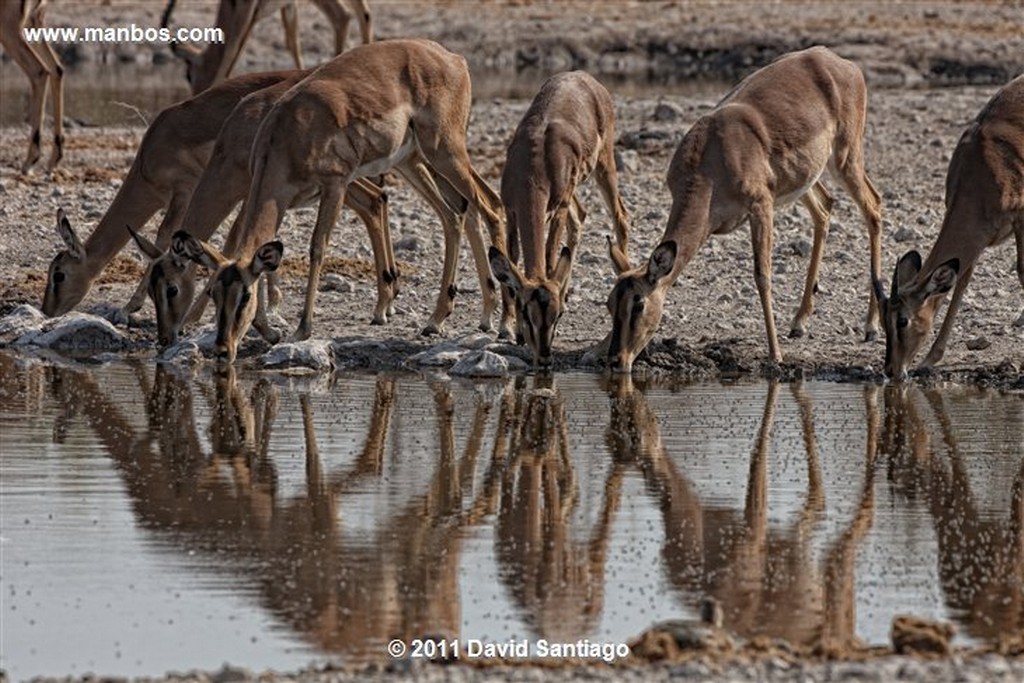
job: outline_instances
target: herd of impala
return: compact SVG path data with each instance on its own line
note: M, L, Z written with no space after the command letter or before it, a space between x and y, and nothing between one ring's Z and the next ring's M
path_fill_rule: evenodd
M482 290L481 330L490 331L499 296L503 303L498 335L529 345L536 366L548 366L585 214L575 191L592 173L612 215L616 239L607 244L618 279L607 300L613 327L597 348L613 371L627 372L658 329L669 289L708 237L750 223L756 284L766 325L770 362L782 362L772 304L773 217L775 208L800 199L812 217L814 235L804 294L788 334L800 337L810 316L833 199L821 180L825 170L846 189L862 213L870 240L870 285L865 337L875 338L880 320L886 341L885 374L904 379L948 291L954 290L947 314L922 367L940 362L962 297L981 251L1015 235L1018 279L1024 288L1024 74L1003 87L968 126L952 155L947 176L945 218L935 245L924 259L914 250L898 259L888 295L881 279L881 199L865 171L863 149L867 93L860 67L821 46L787 54L745 78L686 132L669 166L667 180L673 202L663 237L644 263L631 265L628 254L629 219L619 194L614 156L614 105L609 91L583 71L558 74L545 81L509 142L499 195L471 167L466 139L471 103L470 75L464 58L427 39L371 41L370 15L364 0L353 0L365 43L312 70L301 70L293 0L222 1L216 18L228 39L204 52L174 44L173 51L186 60L194 96L161 112L147 130L130 170L107 213L83 244L61 210L56 227L66 247L49 267L42 312L53 317L78 305L103 269L132 236L152 263L123 313L139 309L148 293L155 306L160 345L168 345L215 300L217 361L233 363L239 341L252 325L272 344L280 339L266 317L282 296L273 277L284 251L276 236L286 210L316 201L318 214L310 245L308 285L295 340L309 338L324 251L343 204L352 207L366 223L374 255L378 294L372 322L386 323L399 287L383 190L372 180L394 169L425 198L441 219L446 244L441 290L424 334L437 333L452 310L461 234L467 231ZM32 80L32 136L23 171L40 158L40 128L48 81L53 94L56 128L50 169L61 160L63 139L60 62L48 45L24 43L19 27L41 24L43 0L5 3L2 43ZM279 9L298 70L227 77L254 22ZM335 27L339 52L351 13L335 0L316 0ZM242 206L220 250L205 242L240 201ZM154 243L138 232L159 209L166 209ZM195 263L212 270L208 286L194 299Z

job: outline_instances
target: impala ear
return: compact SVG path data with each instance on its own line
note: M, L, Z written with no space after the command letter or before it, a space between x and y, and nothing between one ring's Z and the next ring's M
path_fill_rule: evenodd
M677 247L676 242L671 240L662 243L655 248L649 259L647 273L647 279L652 286L657 284L663 279L669 276L673 270L677 255Z
M86 255L86 251L84 247L74 231L66 214L62 208L58 208L57 215L57 231L65 245L69 254L77 260L83 260Z
M895 268L891 288L892 297L899 295L901 289L905 289L909 286L920 271L922 263L920 254L916 251L910 251L900 258Z
M623 251L612 241L611 236L606 235L609 256L612 262L617 275L621 275L622 273L631 269L628 259L628 255Z
M258 277L264 272L272 272L277 270L283 257L283 244L279 241L273 241L264 244L257 250L250 265L250 270L253 277Z
M154 260L160 257L164 253L146 237L134 231L130 226L126 225L126 228L142 253L150 259Z
M189 63L193 63L200 57L201 51L198 47L190 43L184 43L176 41L171 41L170 48L173 55Z
M196 238L185 231L179 229L172 238L172 250L185 255L188 259L205 266L213 271L219 270L220 266L228 261L219 251L210 245Z
M513 264L503 252L492 245L488 252L489 263L493 275L500 283L516 292L521 291L523 284L523 278L517 267Z
M561 299L564 304L568 290L569 277L571 272L572 262L572 250L567 246L563 246L560 252L559 258L554 270L553 279L558 285Z
M954 286L957 279L960 265L958 258L953 258L939 266L935 269L929 277L924 287L924 295L929 296L946 293Z

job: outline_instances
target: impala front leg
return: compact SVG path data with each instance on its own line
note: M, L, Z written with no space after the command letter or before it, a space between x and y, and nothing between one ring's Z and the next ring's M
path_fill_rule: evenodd
M951 300L948 307L940 330L927 355L920 365L920 369L930 369L940 361L944 354L947 341L953 326L953 322L968 284L972 276L974 268L972 265L958 275Z
M172 197L164 216L157 230L155 246L161 250L166 249L170 242L171 236L179 227L191 195L184 192L176 192ZM131 314L136 312L142 307L146 300L148 291L148 271L141 279L129 301L118 311L117 318L121 324L128 324Z
M497 308L498 300L497 284L492 276L487 257L487 241L484 235L484 229L479 212L475 207L470 209L467 234L473 255L481 290L482 304L482 309L479 329L484 332L491 332L493 314Z
M308 281L305 300L298 327L292 337L292 341L307 340L310 336L316 295L326 248L333 228L339 216L347 187L345 183L331 183L321 189L321 198L317 220L310 244Z
M773 209L771 199L761 199L755 201L750 214L750 226L754 260L754 277L760 299L765 322L771 361L777 364L782 363L782 355L777 336L772 306L772 249Z
M257 307L253 322L253 327L258 331L262 338L271 344L277 344L281 339L281 334L271 324L269 318L269 302L268 289L271 287L269 277L264 277L256 284L257 294Z

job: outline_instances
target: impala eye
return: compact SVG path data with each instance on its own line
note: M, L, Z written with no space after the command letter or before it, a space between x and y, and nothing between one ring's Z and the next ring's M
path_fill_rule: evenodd
M903 329L901 328L906 328L909 324L909 319L903 316L899 316L897 320L897 327Z
M167 287L166 294L169 299L173 299L177 296L179 292L179 288L175 285L171 285Z
M62 283L65 279L65 274L59 271L55 271L53 275L53 281L56 285L56 283Z

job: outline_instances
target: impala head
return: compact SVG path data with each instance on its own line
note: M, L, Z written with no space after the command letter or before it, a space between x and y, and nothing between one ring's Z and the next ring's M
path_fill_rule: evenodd
M186 64L186 78L189 84L192 95L196 95L204 91L212 86L216 77L216 65L213 60L206 59L204 53L195 45L173 41L170 45L172 53Z
M665 297L672 282L671 276L677 256L677 244L673 241L666 241L655 248L645 265L636 269L629 269L626 261L611 252L613 262L620 275L607 300L607 306L612 319L612 330L609 341L608 352L609 367L616 372L631 372L633 361L651 340L661 321Z
M268 242L258 248L250 261L246 263L228 259L215 248L180 230L173 239L179 240L183 251L189 259L207 267L213 272L207 292L215 304L215 317L217 329L215 345L215 355L219 363L233 363L236 356L238 343L249 329L256 314L257 299L255 288L261 274L277 270L283 255L283 244L279 241Z
M128 228L129 232L143 254L149 258L151 262L144 276L148 294L153 302L156 313L158 343L162 346L168 346L176 343L186 314L194 296L194 273L184 247L184 238L187 234L180 231L175 235L170 248L164 253L145 237Z
M489 251L489 259L492 272L499 282L513 291L515 297L518 332L532 351L534 364L540 366L550 366L552 347L557 324L563 313L566 293L572 260L571 249L563 247L551 278L528 279L507 257L503 252L492 246Z
M908 368L931 330L935 314L945 295L955 284L959 269L959 259L953 258L925 273L921 273L922 263L920 253L911 250L899 260L894 270L890 296L886 296L881 281L874 281L875 293L880 306L886 341L886 350L884 371L887 376L901 380L907 378Z
M80 302L88 292L94 278L88 269L86 250L74 231L63 209L57 209L57 232L67 248L56 255L49 266L47 281L42 306L42 312L49 317L62 315L70 310Z

